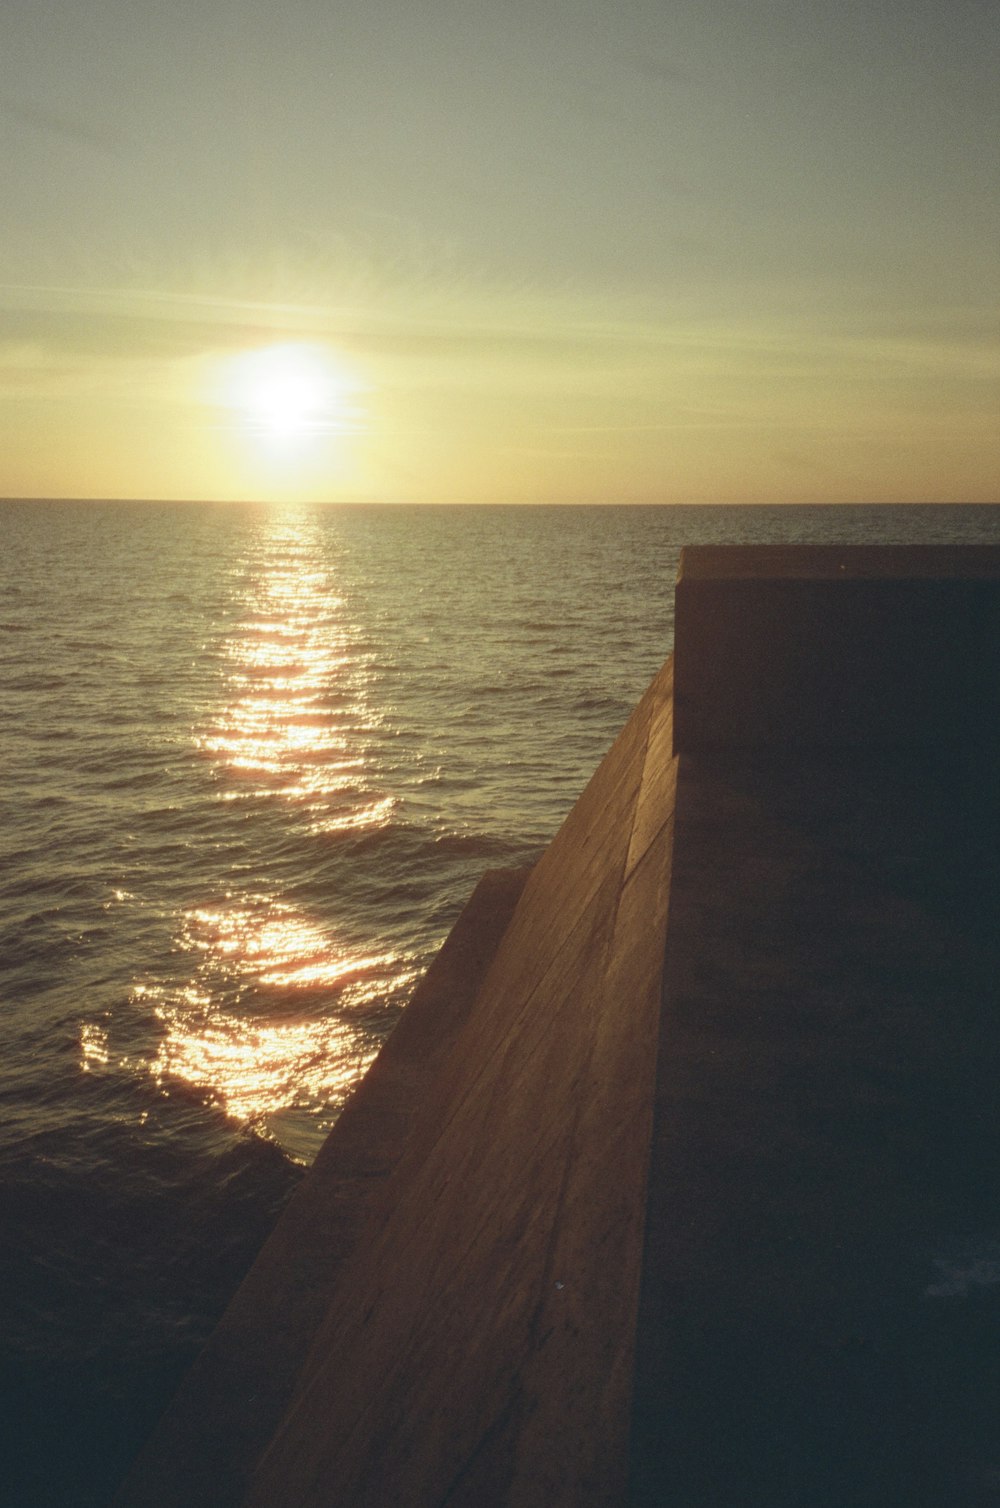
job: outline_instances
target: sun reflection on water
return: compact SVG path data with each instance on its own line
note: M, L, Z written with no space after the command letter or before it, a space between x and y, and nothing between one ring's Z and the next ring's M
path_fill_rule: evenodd
M163 1031L152 1072L162 1087L177 1079L207 1093L232 1118L254 1122L292 1108L337 1107L375 1053L378 1044L370 1029L370 1016L412 981L413 971L393 952L363 954L336 949L320 928L274 897L244 898L224 907L195 909L185 914L181 941L198 959L193 981L178 987L155 981L135 987L135 1000L151 1005Z
M381 826L390 820L395 799L371 789L364 752L365 737L379 722L369 703L370 666L328 571L316 565L315 545L302 526L285 525L264 574L250 584L247 618L225 646L231 700L197 739L222 771L242 782L225 793L227 799L275 794L299 805L314 830L343 831Z
M227 889L192 906L177 919L176 949L189 968L148 976L133 987L133 1003L156 1018L159 1045L144 1069L165 1092L182 1082L235 1118L266 1130L295 1151L295 1117L324 1117L337 1110L379 1047L373 1023L383 1018L386 1004L400 1004L415 975L411 961L394 951L358 948L322 897L311 916L272 879L266 884L234 871ZM370 701L372 669L329 570L315 527L279 516L269 523L243 589L240 625L221 646L227 676L219 708L195 735L196 745L211 763L220 801L276 802L289 821L282 842L297 834L303 844L382 826L390 820L395 798L377 788L368 753L380 720ZM96 1037L80 1044L86 1068L97 1072L107 1045ZM300 895L304 874L293 868L286 881Z

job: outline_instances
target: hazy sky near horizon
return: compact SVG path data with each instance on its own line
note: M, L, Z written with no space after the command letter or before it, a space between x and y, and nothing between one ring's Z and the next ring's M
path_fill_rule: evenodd
M411 0L175 0L169 7L136 0L7 0L0 32L0 495L335 498L395 501L996 501L1000 496L1000 181L999 26L993 0L575 0L509 0L505 5Z

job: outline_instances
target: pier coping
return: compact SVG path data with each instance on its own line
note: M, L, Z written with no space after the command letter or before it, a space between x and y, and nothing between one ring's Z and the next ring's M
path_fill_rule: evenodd
M1000 546L694 546L683 549L676 591L675 634L675 752L710 752L730 749L890 751L993 747L1000 736L1000 681L994 668L1000 659Z

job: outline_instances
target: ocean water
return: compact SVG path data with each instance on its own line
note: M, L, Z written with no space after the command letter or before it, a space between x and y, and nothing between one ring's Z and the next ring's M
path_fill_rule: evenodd
M0 1212L0 1367L4 1428L0 1498L27 1508L84 1508L105 1503L484 868L530 861L549 840L671 647L673 584L681 545L700 542L1000 542L1000 510L980 507L349 508L96 502L0 502Z

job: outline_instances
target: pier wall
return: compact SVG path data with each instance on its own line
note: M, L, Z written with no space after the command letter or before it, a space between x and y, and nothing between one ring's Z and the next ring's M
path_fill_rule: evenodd
M678 584L675 650L535 870L486 882L341 1121L119 1499L120 1508L501 1505L738 1505L995 1503L1000 1498L1000 1385L993 1342L1000 1319L1000 1122L993 1112L1000 1069L1000 763L997 759L1000 550L826 550L686 550ZM263 1408L249 1398L273 1354L278 1364Z
M673 813L672 665L660 672L551 845L529 876L506 881L500 907L471 906L335 1130L118 1499L123 1508L222 1508L231 1503L368 1503L611 1502L624 1493L634 1336L653 1096Z

